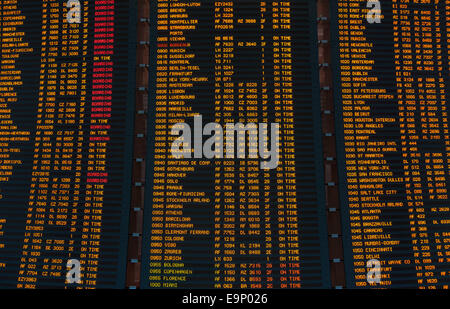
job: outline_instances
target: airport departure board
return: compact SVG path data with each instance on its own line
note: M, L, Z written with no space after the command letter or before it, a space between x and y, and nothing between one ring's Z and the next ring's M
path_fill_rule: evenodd
M380 9L361 0L332 0L331 16L333 20L332 33L334 50L337 127L340 167L341 199L343 210L343 226L347 284L349 288L372 287L395 288L448 288L450 281L450 213L448 192L449 188L450 145L448 121L449 60L450 0L401 0L381 1ZM381 280L368 283L366 276L366 267L369 261L371 266L379 262Z
M177 304L275 304L283 289L297 298L303 289L448 289L450 285L450 141L447 94L450 88L450 0L0 0L0 289L140 289Z
M125 284L126 247L129 203L131 143L133 101L128 83L133 83L135 65L134 20L136 13L131 1L104 0L80 1L81 7L73 6L62 0L23 1L17 0L0 0L1 71L0 77L0 288L123 288ZM73 282L66 279L67 268L79 266L80 276ZM70 9L78 10L78 14L67 15Z
M149 150L153 159L148 168L142 261L141 288L329 288L328 254L324 201L324 184L322 167L317 38L315 3L309 0L283 1L201 1L160 0L150 2L150 93ZM272 164L258 156L241 158L228 156L228 142L215 135L215 151L226 145L227 157L201 158L201 149L206 146L215 129L238 124L279 123L279 158ZM193 132L188 151L191 155L180 159L175 157L171 149L175 138L170 132L181 123L187 123ZM238 137L235 147L254 144L259 140L250 135ZM198 134L207 131L202 141Z

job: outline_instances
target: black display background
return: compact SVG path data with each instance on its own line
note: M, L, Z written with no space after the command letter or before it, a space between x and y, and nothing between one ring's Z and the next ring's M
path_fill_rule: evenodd
M136 0L129 1L115 1L114 25L115 29L114 36L112 116L109 121L110 126L107 153L107 170L109 174L104 196L99 266L96 287L103 288L125 288L126 255L128 236L128 221L131 180L131 159L133 132L133 115L135 86ZM24 41L29 42L35 52L22 55L15 64L22 72L23 86L17 88L19 101L16 105L10 104L13 120L20 130L31 131L30 142L20 144L21 151L20 158L24 164L15 166L10 182L0 184L0 188L4 197L0 202L0 217L8 219L4 229L5 234L0 239L6 248L0 250L0 262L6 262L6 268L0 270L0 288L14 288L17 283L18 266L22 248L29 193L34 148L33 147L36 123L41 45L42 1L19 1L18 6L26 18L24 25L18 27L18 31L25 31ZM94 1L89 1L89 30L87 64L87 92L84 131L86 137L89 133L89 120L92 72L93 48L93 23ZM65 278L47 280L38 275L36 286L40 288L64 288ZM57 233L58 237L66 238L64 229L49 229L44 226L44 236ZM86 181L86 159L83 160L82 186ZM82 213L80 210L78 222L78 238L82 224ZM86 140L83 147L83 157L87 158L88 148ZM74 259L80 246L75 234L76 241ZM59 257L66 259L67 253L61 252ZM60 0L60 7L65 6L66 1ZM76 284L65 287L77 288Z

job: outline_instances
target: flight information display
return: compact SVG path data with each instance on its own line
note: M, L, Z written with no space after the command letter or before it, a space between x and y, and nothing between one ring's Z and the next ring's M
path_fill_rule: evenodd
M283 1L210 1L154 0L150 8L150 83L149 150L152 161L148 167L142 260L141 288L319 288L330 287L324 201L324 182L322 163L316 18L315 2L307 0ZM232 130L241 125L247 128L243 135ZM236 133L237 141L230 138Z
M128 225L131 151L134 87L127 86L134 81L135 55L133 47L135 11L128 1L106 0L78 1L46 0L36 1L0 0L1 71L0 77L0 288L117 288L125 286L125 272ZM74 272L75 276L67 276L68 269Z
M450 148L447 92L450 86L449 69L450 0L405 0L375 1L353 0L332 1L334 57L338 143L340 166L341 201L344 212L343 226L347 283L348 287L417 288L448 288L450 283L450 213L449 186ZM379 275L367 280L367 269L371 269Z
M164 299L162 288L179 304L274 303L279 290L379 288L446 289L450 287L450 143L447 93L450 88L450 0L18 0L0 0L0 289L151 289ZM252 293L232 292L236 289L252 289ZM207 289L214 292L196 295L195 291Z

